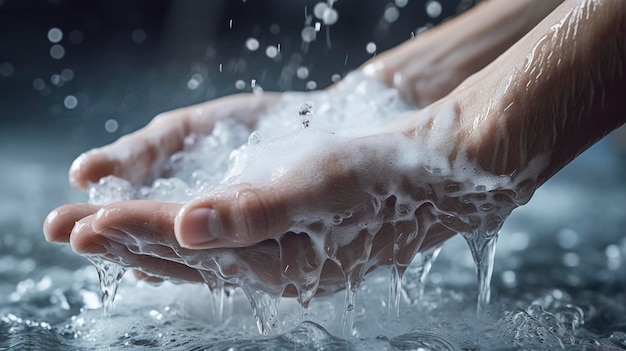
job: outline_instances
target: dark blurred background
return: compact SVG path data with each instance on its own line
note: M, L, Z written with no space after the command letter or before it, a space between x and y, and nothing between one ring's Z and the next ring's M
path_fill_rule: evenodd
M282 0L175 1L171 0L99 1L75 0L0 0L0 135L2 148L22 148L13 144L14 139L49 140L48 144L61 143L70 154L110 142L144 125L157 113L242 91L250 91L252 80L264 90L296 90L321 89L331 84L333 77L343 76L376 54L409 39L421 31L474 5L472 0L433 1L421 0L342 0L338 1ZM316 6L320 9L326 8L325 17L315 13Z

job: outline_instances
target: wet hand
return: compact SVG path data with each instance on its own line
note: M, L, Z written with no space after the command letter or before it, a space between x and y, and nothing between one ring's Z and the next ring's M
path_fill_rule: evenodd
M209 134L218 120L235 120L248 125L253 125L261 113L278 98L278 94L265 93L261 96L250 94L243 94L231 96L200 104L164 113L156 117L145 127L133 133L126 135L109 145L91 150L79 156L73 163L69 172L70 183L76 188L84 190L90 182L95 183L105 176L112 175L128 180L134 183L141 183L159 176L163 165L171 155L183 148L185 138L193 133L200 135Z

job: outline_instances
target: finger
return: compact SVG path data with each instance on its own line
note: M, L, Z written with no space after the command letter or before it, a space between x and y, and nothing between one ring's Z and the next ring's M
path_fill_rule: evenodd
M71 245L74 251L79 254L97 256L119 264L127 268L134 268L141 271L150 276L176 281L187 282L202 282L204 281L200 273L194 268L189 267L183 264L161 257L156 257L149 254L141 254L130 250L128 246L111 239L104 235L93 230L91 223L95 218L95 214L84 218L77 222L72 232L70 240Z
M136 279L150 284L153 285L157 286L164 282L164 279L157 277L152 276L145 273L134 268L133 273Z
M47 241L51 242L68 243L70 238L70 234L76 222L85 217L91 215L97 211L101 207L88 204L68 204L59 207L49 213L44 222L43 229L44 234Z
M292 196L274 187L267 187L262 189L246 188L226 196L195 200L188 203L181 209L175 220L175 232L177 241L182 247L196 249L222 247L237 247L248 246L279 235L287 231L292 224L289 214L289 206L292 201Z
M96 232L106 236L110 239L123 243L157 244L174 248L179 246L174 235L174 220L182 205L174 203L167 203L145 200L131 200L114 203L106 206L97 212L90 222L92 229Z
M92 150L79 156L72 165L69 172L70 183L80 189L84 189L89 182L96 182L103 177L109 175L114 175L133 182L141 182L156 175L163 164L172 154L182 149L184 144L184 140L190 133L205 134L210 133L217 120L234 119L246 124L251 125L255 122L259 112L278 98L276 94L264 94L260 96L248 94L241 94L165 113L156 117L145 127L133 133L126 135L109 145Z

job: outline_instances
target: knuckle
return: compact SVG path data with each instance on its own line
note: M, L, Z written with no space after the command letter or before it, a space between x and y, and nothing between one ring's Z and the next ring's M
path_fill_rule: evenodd
M237 194L238 215L236 219L238 223L236 233L239 240L251 243L261 241L270 237L275 223L276 215L275 201L269 198L269 194L261 195L258 190L252 189L246 189Z

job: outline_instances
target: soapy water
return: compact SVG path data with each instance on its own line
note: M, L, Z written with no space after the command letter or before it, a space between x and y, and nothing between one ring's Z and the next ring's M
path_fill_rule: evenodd
M291 231L309 236L313 256L308 260L288 260L290 252L282 250L289 235L276 239L277 246L268 248L269 257L282 257L281 265L273 267L271 263L250 259L250 251L233 249L202 251L181 250L169 259L198 269L215 296L223 296L224 283L240 286L249 299L259 332L264 336L279 332L279 307L283 292L289 285L297 289L297 300L305 312L318 289L321 272L326 261L334 262L344 275L345 302L341 318L340 335L345 338L353 336L357 298L365 273L378 265L370 256L375 237L383 225L394 234L392 265L387 315L390 323L398 320L401 294L407 295L412 303L419 305L429 270L440 249L427 247L413 259L415 252L420 248L426 232L436 224L451 228L458 220L471 227L471 232L457 232L466 238L474 259L479 283L478 312L485 311L490 298L490 286L498 229L515 206L527 201L530 195L520 192L520 181L532 181L532 174L522 174L516 178L492 175L479 171L477 166L465 161L447 162L449 154L437 155L446 133L452 135L453 113L437 117L435 136L427 136L419 145L409 144L410 150L421 150L421 157L414 163L401 155L389 162L416 164L402 165L427 186L418 189L427 192L426 199L417 201L391 189L367 189L372 201L365 220L353 221L352 212L335 214L327 218L306 218L296 222ZM207 136L192 135L185 140L185 150L174 155L164 168L169 177L157 179L148 186L135 185L112 175L89 187L89 203L102 205L120 200L143 199L173 202L184 202L199 194L208 193L221 184L242 181L254 184L272 178L274 170L301 165L297 158L307 160L327 146L347 145L343 140L371 135L415 108L400 99L400 93L358 73L353 73L331 90L308 95L286 94L275 110L262 117L254 131L234 122L218 122L212 134ZM106 291L102 291L103 307L112 303L122 270L113 268L114 263L97 262L96 266ZM149 243L137 242L138 253L149 252ZM355 204L355 210L359 210L364 204ZM267 266L267 273L257 267ZM212 303L222 306L223 300ZM405 279L407 268L411 273Z
M157 348L178 350L313 349L342 350L478 350L526 349L621 350L626 344L625 268L626 242L623 238L623 181L605 176L620 170L613 169L596 175L593 184L622 184L606 189L596 186L583 188L574 181L545 185L533 201L534 205L516 210L517 220L505 223L498 250L501 256L493 271L496 296L480 315L476 314L476 284L472 271L476 269L462 236L451 239L444 246L418 253L410 260L400 254L396 265L371 272L357 287L358 296L352 309L354 321L349 336L340 338L346 298L342 293L312 298L281 299L249 284L243 289L235 289L204 270L208 286L163 284L155 287L137 281L130 275L125 275L117 291L115 306L107 318L102 317L98 277L92 266L68 272L65 263L77 259L67 250L51 250L45 242L28 250L18 235L7 235L0 246L3 253L2 264L0 287L0 349L134 349ZM188 152L174 157L171 164L191 166L180 179L162 179L145 188L111 178L92 188L90 201L102 203L145 196L183 202L195 195L193 186L221 182L223 177L197 171L203 163L201 155ZM199 148L233 150L251 140L254 145L272 140L271 133L252 133L241 126L223 125L212 136L188 138L188 150ZM293 131L304 131L299 112L301 103L311 101L313 108L310 129L320 122L322 104L308 95L295 101L288 115ZM582 169L601 168L598 163L610 153L601 148ZM328 222L337 225L350 220L350 214L341 214L340 218L329 217ZM236 142L227 143L230 139L217 137L241 132ZM259 336L257 321L272 335ZM224 170L228 165L228 156L219 159ZM107 280L114 284L119 273L112 273ZM406 209L396 205L398 216L406 214ZM256 319L249 298L256 304ZM224 260L237 257L222 253ZM25 280L26 272L37 272ZM56 258L46 259L53 251ZM365 108L373 99L366 99Z

